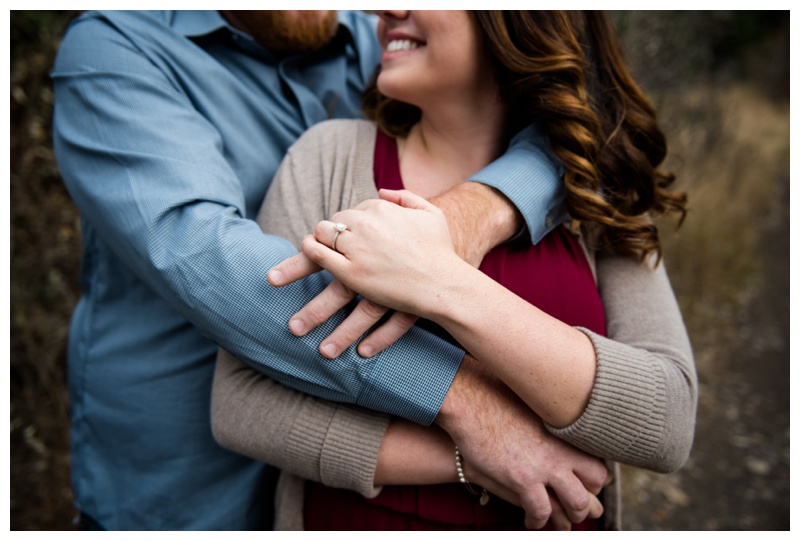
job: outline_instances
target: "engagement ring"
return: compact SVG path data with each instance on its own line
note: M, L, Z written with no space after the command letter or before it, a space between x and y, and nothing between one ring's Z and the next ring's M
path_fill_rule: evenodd
M348 229L345 224L339 222L334 224L335 231L332 242L332 249L338 252L336 245L337 239L340 233Z

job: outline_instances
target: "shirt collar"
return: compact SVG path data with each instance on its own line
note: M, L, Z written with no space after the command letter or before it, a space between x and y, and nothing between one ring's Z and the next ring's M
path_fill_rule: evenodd
M172 13L173 17L171 25L175 31L188 37L196 37L209 34L224 27L228 27L228 24L218 11L213 10L199 11L179 10Z
M347 31L348 35L351 39L354 34L353 22L353 18L348 16L348 12L341 10L337 11L337 16L340 27L344 27Z
M214 32L224 27L236 32L242 33L242 32L230 26L221 14L215 10L199 10L195 11L187 10L178 10L172 13L174 13L171 25L175 31L188 37L196 37L206 35ZM340 26L340 33L342 26L346 31L347 37L352 40L352 36L354 32L352 18L347 16L347 12L339 10L337 14L338 22Z

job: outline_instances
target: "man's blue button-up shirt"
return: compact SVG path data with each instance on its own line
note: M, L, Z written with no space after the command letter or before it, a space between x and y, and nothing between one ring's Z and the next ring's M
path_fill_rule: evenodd
M331 280L324 272L288 288L272 289L264 279L268 268L296 252L287 241L263 234L252 220L286 150L307 128L326 118L360 117L360 96L379 59L373 19L360 13L341 12L339 34L328 48L312 54L278 58L226 23L217 12L89 12L78 18L65 36L52 74L55 86L54 143L63 178L82 215L83 251L81 275L83 294L72 320L69 348L73 483L77 506L107 529L253 529L271 514L264 504L264 466L220 448L211 438L209 400L215 352L219 344L261 372L299 390L335 401L351 403L429 424L434 418L464 353L417 328L384 353L370 360L359 357L352 348L333 362L319 356L318 344L342 319L341 315L301 340L288 333L287 320ZM502 159L475 178L505 192L521 209L534 239L545 234L561 211L559 172L532 131Z

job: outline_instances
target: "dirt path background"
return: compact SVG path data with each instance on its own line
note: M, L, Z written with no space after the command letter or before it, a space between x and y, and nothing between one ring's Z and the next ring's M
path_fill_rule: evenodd
M790 525L789 488L790 437L789 432L790 392L789 365L789 243L788 174L778 180L780 193L776 194L774 213L759 233L759 255L762 272L751 298L738 312L730 314L733 333L725 338L728 343L707 345L695 339L701 385L699 414L694 448L688 464L676 474L663 476L632 469L625 469L625 529L711 530L788 530Z
M789 156L788 39L774 13L628 12L618 18L636 75L656 106L671 146L667 166L677 174L677 184L689 193L689 215L677 235L663 226L667 265L692 340L700 384L697 430L689 463L678 473L665 476L628 468L624 470L625 525L626 529L705 530L788 530L790 525L789 484L790 339L789 334ZM760 20L770 28L753 41Z

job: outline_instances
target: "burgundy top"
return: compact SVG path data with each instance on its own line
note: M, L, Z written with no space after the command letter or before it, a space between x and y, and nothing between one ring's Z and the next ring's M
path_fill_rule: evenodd
M307 482L304 509L305 530L524 530L524 511L494 496L486 506L480 506L478 499L458 483L420 486L385 486L377 497L368 499L352 491L327 487L319 483ZM540 309L572 326L581 326L605 336L605 319L600 297L589 265L576 237L559 226L535 246L526 241L498 246L485 257L480 267L483 272ZM395 140L378 131L374 159L374 175L377 188L403 189ZM597 521L587 520L572 528L587 530L602 527Z

